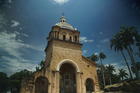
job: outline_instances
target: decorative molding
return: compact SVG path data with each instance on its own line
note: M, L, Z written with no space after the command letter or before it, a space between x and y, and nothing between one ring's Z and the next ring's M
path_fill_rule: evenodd
M61 65L65 63L70 63L71 64L76 68L77 72L80 72L80 70L77 64L72 60L68 59L65 59L61 61L60 62L57 66L56 71L60 71Z

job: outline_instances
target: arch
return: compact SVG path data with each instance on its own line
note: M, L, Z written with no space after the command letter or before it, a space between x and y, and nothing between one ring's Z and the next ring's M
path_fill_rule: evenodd
M66 40L66 35L63 35L63 40Z
M37 77L35 81L35 93L48 93L48 90L49 82L47 78L43 76L39 76L41 77Z
M86 93L93 93L95 91L95 87L93 79L89 78L87 78L85 83L86 89Z
M72 41L72 37L70 36L69 40Z
M62 64L59 73L60 71L60 78L61 76L60 81L60 85L59 83L60 89L60 93L76 93L77 82L76 81L76 68L70 63L66 63Z
M73 37L75 38L75 42L77 42L77 36Z
M61 61L57 66L56 70L59 71L60 71L60 69L62 65L62 64L66 63L70 63L71 64L75 67L77 72L80 72L80 70L77 64L73 61L68 59L65 59Z

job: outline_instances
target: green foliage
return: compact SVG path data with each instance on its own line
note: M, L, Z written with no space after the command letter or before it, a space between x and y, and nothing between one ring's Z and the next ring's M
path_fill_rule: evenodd
M136 73L135 70L136 67L139 72L140 70L140 62L136 62L136 66L132 65L131 68L133 73Z
M37 67L36 65L36 71L39 71L45 67L45 61L43 59Z
M139 72L140 70L140 62L138 62L137 61L136 66Z
M42 60L40 63L40 67L43 68L45 65L45 61Z
M86 57L89 59L95 62L96 61L100 60L99 59L98 55L92 54L94 55L89 56L91 57Z
M26 78L31 77L33 73L32 72L25 69L26 70L23 70L19 72L14 73L14 74L9 77L10 79L10 86L13 93L19 93L20 90L18 89L20 89L22 80Z
M130 67L128 63L124 53L122 52L125 50L126 50L131 60L131 64L133 65L133 72L135 72L136 77L138 77L138 73L136 65L136 62L134 57L134 53L132 48L131 45L133 45L137 42L139 41L139 35L137 30L136 27L132 26L129 27L123 26L120 28L120 32L119 32L113 36L113 38L111 40L111 49L115 48L113 49L116 51L120 51L124 59L129 71L129 72L132 80L132 73L131 75Z
M5 93L9 88L9 80L6 74L2 72L0 72L0 93Z
M126 70L122 69L119 69L119 77L123 80L125 79L123 78L128 78L127 75L128 77L128 72L127 74Z
M113 48L114 46L115 51L126 49L127 47L134 44L135 40L134 38L137 38L138 32L137 32L135 27L132 26L128 27L123 26L123 27L120 28L121 31L114 35L112 39L111 40L111 48Z
M6 73L0 72L0 93L6 93L6 91L11 90L12 93L19 93L19 91L22 79L25 78L31 77L33 73L30 71L26 70L22 70L22 71L14 73L14 74L9 77L7 77Z
M98 61L99 59L97 55L93 55L91 58L92 61Z
M113 72L117 71L116 70L115 67L113 65L109 64L110 65L106 66L106 70L110 76L111 74L112 76Z
M108 66L104 66L103 64L104 70L104 74L106 85L114 84L117 83L121 82L122 79L122 81L128 78L128 72L127 74L126 70L122 69L116 69L115 66L114 66L110 64ZM104 84L103 86L104 83L103 82L103 77L102 79L103 76L101 68L98 68L97 71L99 82L101 88L103 88ZM119 70L119 73L117 74L114 72L116 71Z
M25 69L26 70L23 70L19 72L17 72L10 76L10 79L15 80L22 80L23 78L30 77L32 74L32 72Z
M0 72L0 79L3 79L7 78L7 74L2 72Z
M36 71L39 71L40 70L39 66L36 66Z
M106 57L106 55L102 52L99 53L99 58L101 59L105 59Z

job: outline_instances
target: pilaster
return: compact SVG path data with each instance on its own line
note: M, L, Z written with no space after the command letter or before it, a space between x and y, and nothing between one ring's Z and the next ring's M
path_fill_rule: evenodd
M80 72L77 72L76 75L76 80L77 88L76 86L77 90L77 93L81 93L81 83Z

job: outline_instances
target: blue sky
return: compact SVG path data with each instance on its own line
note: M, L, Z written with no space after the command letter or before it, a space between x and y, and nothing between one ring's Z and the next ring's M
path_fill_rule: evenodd
M89 56L94 53L104 52L107 57L104 61L104 64L113 64L120 68L124 66L123 60L120 54L115 52L110 49L110 43L109 41L115 33L117 33L122 25L132 26L136 26L140 32L140 4L136 3L139 0L7 0L7 4L2 8L0 10L0 18L1 22L0 31L0 71L5 72L11 74L22 69L35 70L35 66L40 63L40 62L45 56L44 50L47 44L46 38L52 26L58 22L63 12L69 23L79 30L81 34L81 42L83 43L83 47L82 51L84 56Z

